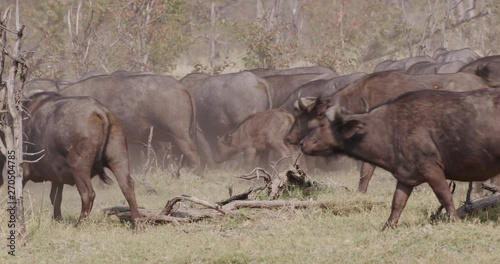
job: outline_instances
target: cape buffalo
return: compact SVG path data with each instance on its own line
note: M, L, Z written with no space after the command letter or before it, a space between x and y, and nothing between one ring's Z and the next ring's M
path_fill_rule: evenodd
M286 75L301 74L308 73L323 74L330 75L332 79L333 78L338 76L334 71L329 68L321 66L308 66L304 67L299 67L287 69L270 69L258 68L249 70L247 71L251 72L260 77L264 77L274 75Z
M236 73L216 75L207 78L188 88L193 95L197 111L198 123L213 151L217 142L217 136L220 136L235 128L249 116L255 113L264 111L272 108L272 92L270 87L266 81L252 73L243 71Z
M395 60L387 60L383 61L377 64L375 68L374 67L374 72L378 72L385 71L387 67L391 64L395 62Z
M466 65L460 69L461 72L465 72L475 74L489 81L491 87L500 87L500 55L496 55L494 56L490 56L479 59L470 63Z
M269 151L273 151L279 158L292 155L294 148L285 142L285 138L294 120L293 116L286 111L273 109L251 115L238 126L235 130L228 133L223 136L218 138L218 153L216 160L218 162L222 162L227 160L236 153L241 152L244 154L245 163L253 168L255 164L256 153L261 153L263 157L262 161L268 162Z
M196 113L191 94L173 77L153 74L142 74L138 75L128 75L122 76L104 75L92 77L73 84L60 92L64 96L91 96L99 101L115 114L122 124L129 143L130 152L141 153L137 149L142 147L148 139L151 127L153 127L153 146L157 146L159 142L172 142L187 159L193 168L198 168L200 164L196 146ZM130 159L138 160L137 156ZM134 167L138 165L136 161Z
M139 75L149 75L154 74L153 72L145 71L131 71L123 70L120 70L113 72L109 75L118 76L122 76Z
M433 56L433 57L437 63L445 63L450 62L461 61L466 64L476 60L480 58L480 56L469 48L465 48L457 50L453 50L449 51L445 48L438 48L435 52Z
M26 153L38 153L43 150L43 157L36 163L23 163L24 174L23 185L28 181L38 182L51 181L52 185L50 196L51 202L54 207L54 219L58 220L62 218L61 211L62 192L64 184L75 185L80 193L82 206L81 208L80 221L87 218L92 208L95 194L91 184L91 178L97 174L106 184L110 179L104 174L104 167L109 168L113 173L130 207L133 221L140 217L134 191L134 183L129 172L128 156L125 136L120 124L113 114L93 98L87 97L65 97L51 92L47 93L39 93L30 98L24 105L30 117L23 121L23 129L25 136L25 141L30 143L25 145Z
M411 57L398 60L390 64L385 67L384 71L398 71L405 72L413 65L420 62L434 62L434 59L428 56L418 56L416 57Z
M194 85L198 82L205 79L206 78L210 77L210 75L205 73L192 73L188 74L178 81L182 84L187 87L190 87Z
M353 83L366 75L366 73L358 72L343 76L341 76L327 80L318 80L304 84L290 93L286 99L278 108L293 112L295 102L302 97L325 97L330 96L335 93Z
M271 87L273 102L273 106L276 107L280 106L287 98L290 94L292 92L303 85L311 82L317 80L326 80L330 79L331 75L320 74L314 73L304 73L302 74L280 75L272 75L264 77L264 78Z
M288 142L295 145L299 144L300 140L306 135L307 131L318 125L318 120L322 119L327 108L336 104L340 104L348 110L354 113L362 113L368 111L368 106L381 104L406 92L427 89L433 89L455 91L468 91L483 88L489 88L483 79L471 74L463 73L447 74L425 75L410 75L392 71L375 73L368 75L347 87L329 97L323 98L303 98L298 100L294 111L295 121L287 137ZM363 163L361 169L358 191L365 193L367 190L368 184L376 167L367 163Z
M455 73L459 71L465 64L464 62L460 61L457 61L453 62L434 63L430 62L422 62L415 64L408 69L406 73L415 75L418 74L427 74L450 73Z
M500 89L481 89L476 91L462 92L436 91L428 90L409 92L364 114L343 114L339 109L339 105L326 111L326 115L331 123L325 118L321 120L319 126L310 131L301 142L303 152L308 154L327 155L333 153L340 153L379 166L392 173L397 180L390 217L383 228L395 227L410 195L414 187L422 183L427 182L453 221L458 218L446 179L457 181L485 181L500 173L500 122L496 119L500 114Z
M43 78L34 79L26 82L23 88L23 96L26 98L30 97L32 92L40 91L53 92L57 92L62 90L68 86L78 81L79 80L73 79L57 79Z

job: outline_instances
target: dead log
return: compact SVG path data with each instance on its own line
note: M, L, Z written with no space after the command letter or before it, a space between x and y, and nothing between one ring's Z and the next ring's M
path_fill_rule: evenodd
M233 211L244 208L274 209L286 207L295 209L312 207L329 208L335 206L334 202L328 201L304 201L294 200L286 201L282 200L264 201L249 200L245 201L238 200L230 202L222 206L188 195L179 195L169 200L164 209L155 211L142 208L138 209L144 217L141 222L152 224L174 224L191 222L206 218L213 218L228 215L235 215ZM130 208L123 206L115 206L117 207L106 208L102 210L107 217L117 219L121 221L130 221L131 217ZM180 208L173 210L174 205L183 200L186 200L203 206L206 208Z
M313 207L317 207L326 208L334 206L334 202L316 201L307 201L291 200L287 201L283 200L263 201L250 200L248 201L235 201L223 206L224 209L228 211L236 210L244 208L273 209L287 207L293 208L295 209Z
M457 213L460 218L464 218L467 215L479 212L495 206L500 206L500 193L496 193L496 194L477 200L466 203L457 209Z

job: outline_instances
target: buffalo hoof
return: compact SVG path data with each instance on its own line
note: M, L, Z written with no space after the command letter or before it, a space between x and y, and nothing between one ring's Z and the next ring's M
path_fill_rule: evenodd
M131 228L135 234L136 233L137 233L145 231L145 220L143 219L135 219L130 222L131 224Z
M380 230L382 231L386 231L390 229L395 230L397 227L397 223L393 223L392 221L387 221L384 225L382 229Z

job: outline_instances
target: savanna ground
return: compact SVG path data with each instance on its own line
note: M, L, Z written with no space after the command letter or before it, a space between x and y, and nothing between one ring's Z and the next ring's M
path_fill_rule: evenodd
M495 208L457 223L450 223L444 220L432 221L431 216L438 206L437 198L426 184L414 191L402 215L398 229L381 232L381 228L389 213L395 181L390 174L378 169L372 180L367 195L341 189L314 193L310 198L292 193L293 199L308 199L334 201L334 206L324 209L319 208L266 210L246 209L237 211L237 215L204 220L186 224L153 226L148 225L143 232L135 233L130 230L128 224L110 220L103 215L101 209L118 205L125 205L125 201L116 183L109 187L94 183L97 195L89 221L75 228L80 209L80 200L77 190L66 185L63 196L63 222L52 221L52 207L49 200L50 184L28 184L24 191L29 243L24 247L18 247L15 257L7 256L7 247L1 246L0 263L236 263L451 263L496 263L500 257L500 231L499 208ZM231 173L223 170L207 171L203 178L184 170L180 179L174 179L167 171L148 174L146 179L155 186L159 195L149 194L138 184L136 193L140 206L150 209L164 208L166 201L178 194L188 194L211 201L219 201L228 197L228 186L233 186L235 193L242 192L253 186L262 185L260 181L249 182L236 178L241 172ZM315 180L326 182L340 182L355 191L358 181L358 169L350 165L348 169L328 173L318 171L308 174ZM3 246L8 231L6 222L7 214L4 209L0 213L0 233ZM467 184L459 183L454 197L456 207L464 200ZM5 188L1 188L2 208L5 208Z

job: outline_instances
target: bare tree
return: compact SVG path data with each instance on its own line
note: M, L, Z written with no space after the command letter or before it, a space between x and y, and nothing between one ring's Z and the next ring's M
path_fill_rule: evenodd
M15 216L15 220L11 226L11 217L9 221L9 228L14 228L17 235L17 241L24 245L26 231L24 215L22 184L23 180L23 170L22 166L23 160L22 105L21 99L22 95L22 88L26 79L27 68L23 57L20 53L23 35L25 26L20 24L19 11L19 4L16 0L16 10L15 14L16 30L10 30L7 25L7 21L11 10L7 9L0 23L0 47L1 51L0 64L0 83L1 87L0 98L0 112L1 118L0 127L6 143L1 142L0 147L1 152L6 158L6 167L8 168L7 179L7 189L8 193L10 214ZM9 58L12 62L6 82L2 80L6 58ZM7 33L15 34L16 38L12 51L8 51ZM20 85L15 85L15 81L18 75L21 83Z

